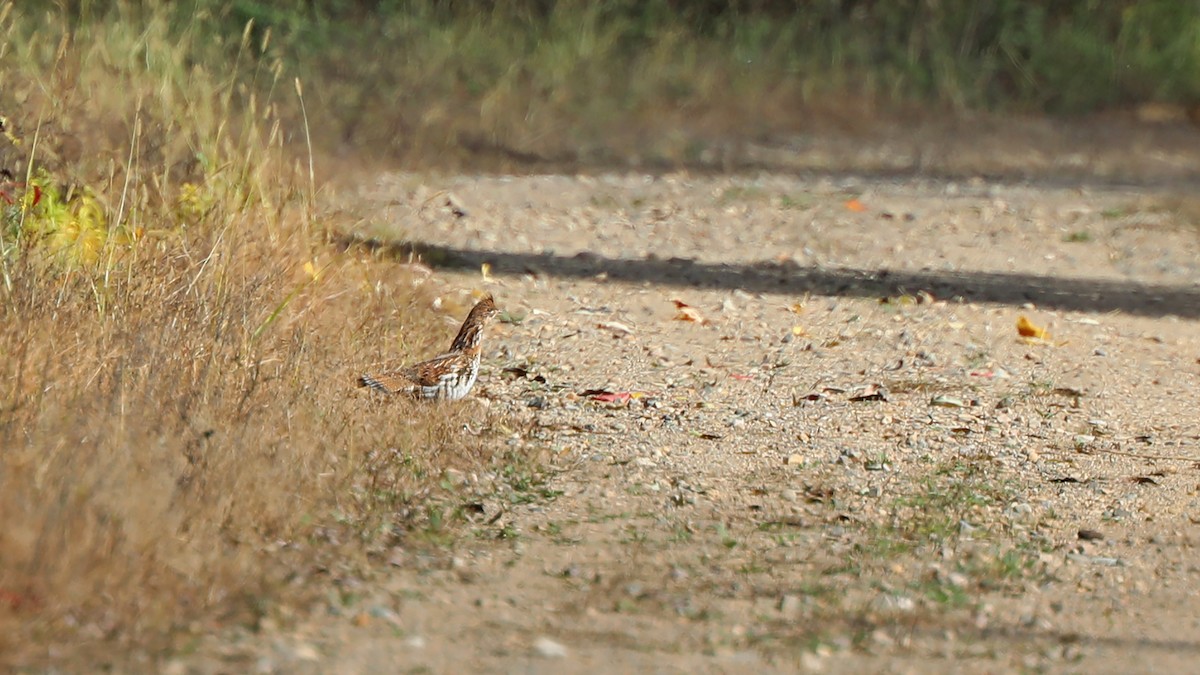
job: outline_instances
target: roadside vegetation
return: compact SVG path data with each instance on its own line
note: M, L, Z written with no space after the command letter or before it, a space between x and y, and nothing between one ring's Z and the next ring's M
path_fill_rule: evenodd
M300 107L297 87L249 30L225 36L201 15L191 24L173 26L165 13L120 10L101 21L79 23L52 9L27 15L7 2L0 6L0 104L5 114L0 216L0 471L0 662L33 666L78 655L94 667L130 648L179 648L217 623L253 626L286 605L301 607L414 532L444 526L438 510L444 471L513 467L501 452L494 458L486 410L383 408L353 389L354 373L367 361L435 349L449 334L431 308L434 295L390 263L340 255L327 245L306 155L291 153L284 137L307 133L280 118L276 106ZM459 314L454 296L446 296L446 309Z
M252 20L258 31L273 30L278 54L308 80L324 83L312 96L327 141L437 165L527 165L538 162L687 164L701 161L709 140L745 140L798 131L865 130L874 120L973 111L1032 114L1080 115L1153 103L1189 107L1200 102L1200 8L1171 0L1037 3L1014 0L987 3L851 0L802 3L768 0L726 2L663 0L609 2L518 0L483 5L425 0L398 2L323 0L283 10L275 3L246 0L221 13L232 30Z

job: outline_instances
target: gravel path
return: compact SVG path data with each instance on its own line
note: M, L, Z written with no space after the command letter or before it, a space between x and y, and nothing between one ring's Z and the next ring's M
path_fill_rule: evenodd
M455 475L479 514L474 534L442 557L403 551L394 571L368 581L356 610L305 620L298 628L229 641L220 660L169 664L182 672L244 661L268 672L1002 672L1033 669L1120 672L1189 670L1200 656L1197 539L1200 475L1200 234L1186 222L1186 204L1165 195L919 181L661 176L428 178L388 174L361 195L370 212L362 234L423 252L447 294L490 289L512 320L490 330L478 393L508 446L541 458L553 468L549 481L521 493L497 493L493 476ZM1017 335L1021 315L1048 334L1040 339Z

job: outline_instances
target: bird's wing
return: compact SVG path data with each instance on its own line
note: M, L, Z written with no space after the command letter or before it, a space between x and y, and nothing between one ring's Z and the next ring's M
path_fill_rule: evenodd
M462 367L463 354L447 353L422 362L398 369L376 374L365 374L359 378L359 385L387 394L410 393L417 387L429 387L437 385L442 378L457 367Z

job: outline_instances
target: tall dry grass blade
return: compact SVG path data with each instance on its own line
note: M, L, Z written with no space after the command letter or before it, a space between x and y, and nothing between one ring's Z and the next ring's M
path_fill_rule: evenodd
M315 204L316 192L314 161L314 156L310 128L307 113L307 109L305 105L301 80L297 77L294 82L302 116L305 135L308 158L309 198L309 204L310 208Z

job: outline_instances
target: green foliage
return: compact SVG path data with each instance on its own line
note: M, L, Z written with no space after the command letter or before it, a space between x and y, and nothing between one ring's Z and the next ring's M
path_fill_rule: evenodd
M457 150L475 154L481 149L510 148L604 160L617 145L666 159L695 159L694 130L705 129L748 135L794 125L802 106L868 101L1031 112L1080 113L1150 100L1191 104L1200 98L1200 4L1155 0L953 3L930 0L789 2L765 0L623 0L601 3L578 0L512 0L490 4L439 0L318 0L290 5L266 0L201 0L173 5L143 0L138 6L154 6L170 13L177 30L211 30L216 51L235 53L243 32L313 86L311 116L326 121L317 136L389 154L436 154L445 162Z
M64 4L84 40L90 25L157 21L191 50L182 64L133 44L107 51L107 58L131 58L180 79L188 67L218 72L223 61L258 67L272 76L255 79L261 90L275 84L282 65L309 85L309 117L323 122L314 132L318 142L348 144L388 154L432 154L452 161L454 150L471 153L498 148L611 160L616 147L634 148L656 158L696 160L696 130L749 135L796 125L806 104L853 112L859 101L1034 112L1079 113L1152 100L1192 104L1200 99L1200 5L1169 0L1065 0L1053 3L1001 0L984 3L950 3L931 0L786 2L782 0L621 0L601 3L578 0L513 0L491 3L431 0L316 0L290 4L264 0L166 2L151 0L98 3L79 0ZM28 42L49 53L59 42L31 27Z
M254 0L231 3L199 2L234 24L273 28L298 59L316 64L352 45L359 50L387 43L393 65L445 53L437 47L454 43L456 57L433 72L457 78L468 90L482 93L512 77L528 77L533 90L548 94L575 76L586 80L622 77L629 65L667 48L674 57L660 64L669 70L682 68L680 87L699 75L697 59L721 62L753 80L755 72L802 79L807 88L854 85L880 95L944 101L962 105L1017 106L1053 110L1084 110L1122 100L1146 98L1186 99L1200 94L1200 5L1169 0L1129 1L1071 0L1051 4L1006 0L984 3L945 3L922 0L883 2L686 2L659 0L594 3L575 0L487 3L320 0L290 6Z

